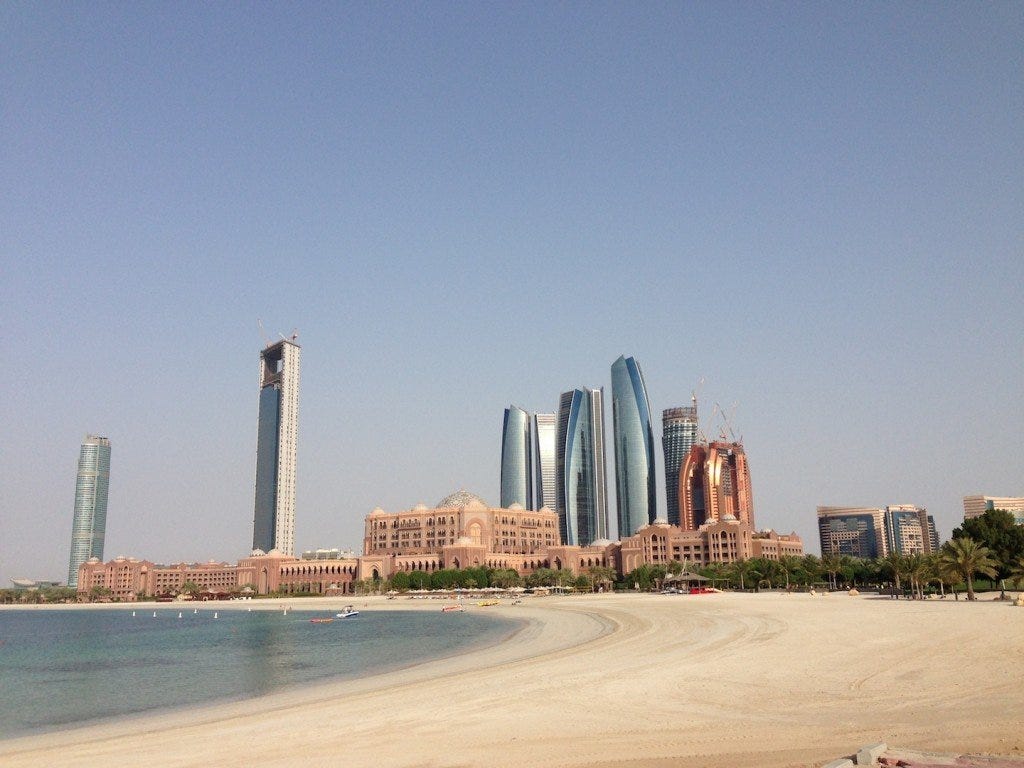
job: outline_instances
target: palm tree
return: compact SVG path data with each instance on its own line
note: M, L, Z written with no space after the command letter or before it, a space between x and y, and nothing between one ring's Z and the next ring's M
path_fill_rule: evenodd
M824 571L829 577L829 587L833 590L837 589L837 585L836 576L842 568L842 560L839 555L832 554L828 555L823 555L821 559L821 566Z
M755 564L748 560L737 560L731 564L731 568L733 576L739 579L741 591L745 590L745 581L749 579L754 581L756 586L757 579L761 576L755 568Z
M904 556L895 552L891 552L882 561L883 570L890 572L895 589L897 600L902 592L901 577L907 573L907 561Z
M1010 564L1010 572L1009 577L1013 585L1019 590L1024 582L1024 556L1020 556L1015 561Z
M911 582L912 596L918 599L924 599L923 586L927 582L930 571L930 565L925 556L919 553L915 553L905 558L906 574Z
M964 537L950 540L943 545L940 552L940 567L964 580L966 584L968 600L972 601L976 599L973 587L973 578L975 573L980 573L991 578L996 577L998 564L991 556L991 551L986 547L979 544L969 537Z
M785 589L789 591L791 577L797 573L801 566L801 558L793 555L783 555L779 560L780 572L784 575L785 583Z

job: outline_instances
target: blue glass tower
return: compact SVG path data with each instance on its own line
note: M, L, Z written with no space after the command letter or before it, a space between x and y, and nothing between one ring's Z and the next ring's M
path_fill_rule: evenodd
M80 565L94 556L102 560L105 537L105 523L108 499L111 448L109 438L88 435L81 445L77 473L73 526L67 584L71 587L77 586Z
M606 538L608 525L607 513L604 438L603 389L586 390L577 389L561 394L556 439L556 507L563 544L585 546L598 539Z
M656 515L656 493L653 434L649 403L642 371L635 358L620 356L611 366L614 447L618 533L620 538L632 535L641 527L654 522Z
M662 443L664 459L667 521L673 525L680 525L681 517L679 501L679 490L680 474L692 448L698 441L698 425L696 401L695 395L691 407L680 407L663 410L663 420Z
M502 508L508 508L517 503L524 508L532 509L533 490L532 485L532 462L531 415L515 405L505 409L502 434L501 469L501 485L500 504Z

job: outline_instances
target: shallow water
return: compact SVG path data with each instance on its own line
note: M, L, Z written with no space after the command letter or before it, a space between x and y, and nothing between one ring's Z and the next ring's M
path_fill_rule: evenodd
M354 679L446 656L499 641L516 629L517 622L471 613L367 611L356 617L320 625L310 623L309 618L334 614L329 612L290 611L285 617L281 612L222 610L214 620L214 610L179 606L151 609L122 610L0 611L0 738L36 733L95 720L214 701L247 698L328 678Z

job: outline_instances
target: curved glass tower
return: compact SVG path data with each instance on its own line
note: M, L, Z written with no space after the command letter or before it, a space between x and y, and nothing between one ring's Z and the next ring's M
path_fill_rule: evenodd
M697 443L698 427L696 400L694 395L691 407L679 407L664 410L662 438L666 494L667 520L671 525L680 525L679 486L680 473L692 447Z
M642 371L635 358L620 356L611 367L614 446L618 532L620 538L632 535L641 527L654 522L656 515L656 493L653 434L649 403Z
M607 522L603 402L603 389L585 390L577 389L561 394L556 439L556 507L563 544L586 546L593 541L607 537Z
M105 522L107 509L110 467L110 442L108 438L88 435L82 443L78 464L72 536L67 585L71 587L77 586L80 565L93 557L102 559L105 539Z
M506 509L517 503L526 509L532 509L532 478L531 455L532 451L531 428L531 418L529 412L514 406L505 409L502 433L500 506Z

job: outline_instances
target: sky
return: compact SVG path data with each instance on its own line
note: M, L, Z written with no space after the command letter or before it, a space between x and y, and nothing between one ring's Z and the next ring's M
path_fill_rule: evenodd
M112 439L112 465L104 557L126 555L162 562L239 559L251 549L259 356L265 338L297 332L302 349L296 519L296 548L362 548L363 517L376 506L395 512L464 488L497 505L503 408L555 411L560 391L604 385L610 411L610 365L622 353L641 361L653 412L688 403L697 383L703 429L717 435L716 402L726 409L749 454L757 527L796 532L817 553L816 506L915 503L930 509L944 538L960 522L964 494L1024 495L1024 313L1024 8L1018 3L215 3L0 3L0 309L4 363L0 489L0 578L66 579L79 445L88 432ZM655 428L661 510L665 500L659 422Z

